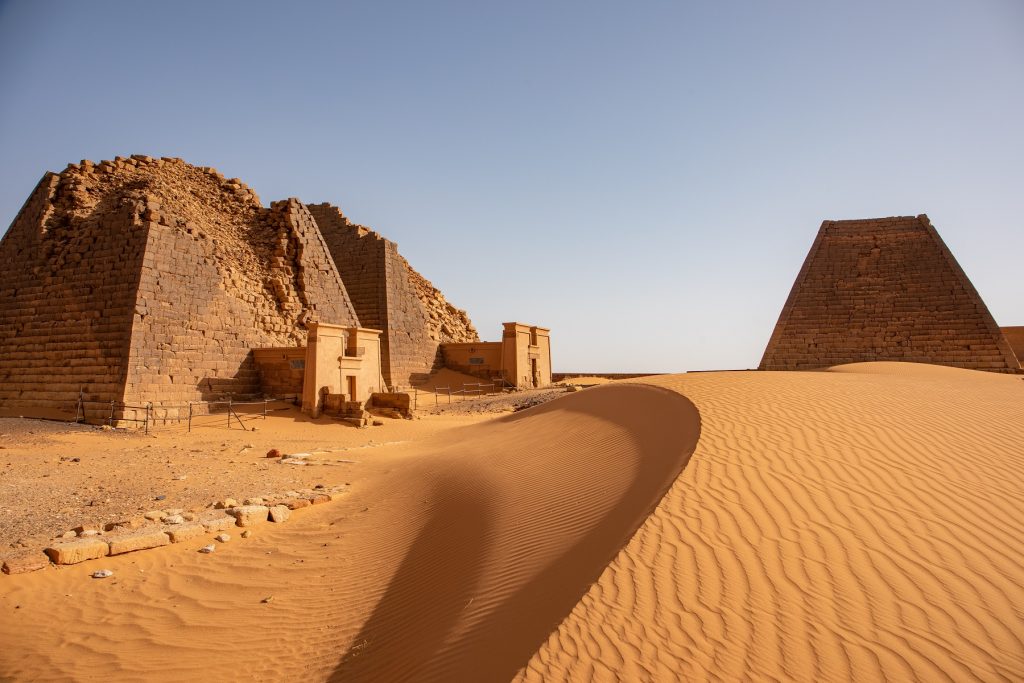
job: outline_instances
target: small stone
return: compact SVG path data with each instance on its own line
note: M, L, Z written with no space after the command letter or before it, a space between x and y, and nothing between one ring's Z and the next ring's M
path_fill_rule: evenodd
M154 498L155 501L161 501L166 499L166 495L159 495Z
M86 529L78 533L78 537L84 537L97 536L101 533L95 529Z
M192 522L197 521L198 517L195 513L191 512L183 512L182 515L183 519L188 522Z
M240 536L243 538L249 538L252 534L251 530L247 529L245 529L241 532Z
M222 533L215 536L215 540L221 543L226 543L231 540L231 536L226 533Z
M266 458L278 458L282 457L282 453L276 448L267 452Z
M265 501L262 497L252 497L244 500L242 505L247 506L264 505Z
M187 475L182 474L174 477L173 478L174 481L183 481L187 479Z
M200 548L198 552L207 554L215 552L216 546L211 544Z
M268 596L261 600L261 604L266 604L271 602L273 600L273 596Z
M331 501L331 497L325 494L316 494L309 497L310 503L314 505L326 503Z
M236 507L238 506L238 502L234 499L228 498L223 500L219 501L214 505L215 509L224 509Z
M180 509L167 509L163 510L165 515L170 516L181 515L185 510L178 508Z
M284 503L290 510L294 510L310 506L311 504L309 500L305 498L294 498L292 499L287 499Z
M95 579L100 579L107 578L113 575L113 571L107 569L94 571L90 576Z
M156 510L146 512L143 516L146 520L153 521L161 521L167 516L163 511Z
M65 532L61 535L61 538L68 539L77 537L78 534L74 530L70 530Z
M381 420L375 419L371 422L373 426L384 426L384 422Z
M291 513L288 507L284 505L279 505L269 508L269 518L271 522L280 523L287 521Z
M182 515L173 515L164 518L163 521L164 524L173 525L177 525L182 524L186 521Z

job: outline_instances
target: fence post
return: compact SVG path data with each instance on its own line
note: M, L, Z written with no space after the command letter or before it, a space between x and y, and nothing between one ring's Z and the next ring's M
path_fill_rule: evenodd
M230 396L229 396L227 404L228 404L227 417L227 425L230 430L231 425L230 420L232 408L232 400Z
M191 400L188 403L188 431L190 434L192 421L192 416L193 410Z
M451 405L451 389L450 384L447 388L448 396L448 404Z
M112 427L113 423L115 401L111 399L110 406L110 414L108 420L108 426Z
M150 417L152 409L152 402L148 402L146 408L144 427L145 432L148 436L149 430L149 425Z
M267 406L268 402L266 398L264 399L263 414L263 419L265 420L267 416Z

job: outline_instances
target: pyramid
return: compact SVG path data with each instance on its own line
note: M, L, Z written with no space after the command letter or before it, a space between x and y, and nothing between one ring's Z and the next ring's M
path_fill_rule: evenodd
M476 333L464 312L450 306L388 243L386 267L367 270L360 258L330 248L309 207L293 197L264 207L254 192L238 179L227 179L213 168L192 166L177 158L136 156L97 163L70 164L62 173L45 173L0 243L0 329L0 414L65 417L76 413L79 396L88 403L87 418L106 418L131 411L152 402L156 419L178 416L188 402L261 394L261 379L252 354L254 349L303 346L311 321L354 327L387 324L393 356L412 358L403 366L381 368L407 385L410 373L435 367L443 329L454 341L475 341ZM371 289L395 311L413 311L362 321L352 301L342 269L364 299ZM360 234L369 230L352 224L344 229Z
M823 222L792 288L759 366L763 370L803 370L863 361L897 361L927 363L998 372L1017 372L1021 368L1008 342L970 281L925 215L921 216Z

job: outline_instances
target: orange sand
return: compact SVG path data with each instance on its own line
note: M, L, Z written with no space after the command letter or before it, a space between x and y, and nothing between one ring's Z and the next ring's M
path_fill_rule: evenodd
M508 417L451 430L405 450L376 449L347 497L204 555L194 552L204 541L0 580L0 679L445 680L734 680L1021 679L1024 675L1024 521L1024 384L1019 377L880 362L811 373L716 373L666 376L590 389ZM101 567L116 571L111 579L92 581L87 574Z

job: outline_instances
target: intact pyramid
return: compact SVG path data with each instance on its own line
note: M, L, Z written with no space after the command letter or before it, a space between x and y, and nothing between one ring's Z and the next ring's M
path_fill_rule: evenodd
M1006 338L966 275L927 218L923 215L859 220L824 221L793 286L759 366L763 370L803 370L864 361L897 361L926 363L997 372L1019 372L1020 365Z

